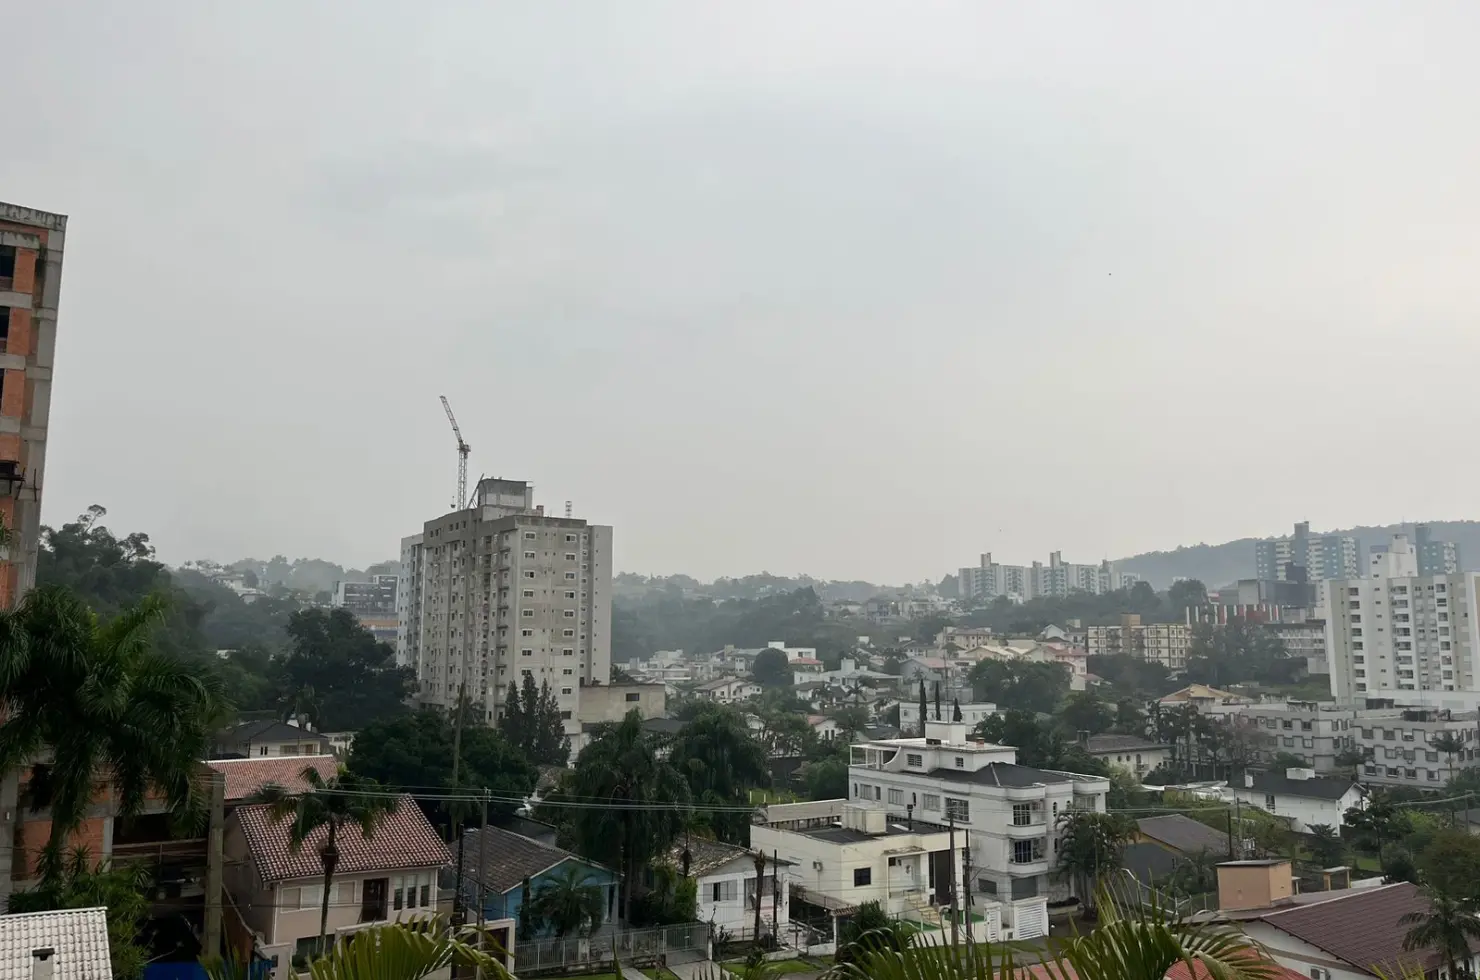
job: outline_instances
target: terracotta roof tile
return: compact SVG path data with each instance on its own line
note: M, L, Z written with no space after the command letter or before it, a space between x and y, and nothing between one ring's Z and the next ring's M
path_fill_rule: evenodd
M441 867L450 861L450 853L412 798L404 795L368 839L353 825L340 831L338 842L340 853L338 873L360 873L373 871ZM319 828L295 851L289 847L290 821L275 822L268 806L253 804L239 807L233 816L241 826L260 876L267 883L318 876L322 874L320 850L327 838L327 828Z
M312 765L326 781L336 774L338 763L337 758L329 754L316 756L278 757L210 761L208 765L225 776L225 800L230 801L243 800L265 785L275 783L293 793L306 792L310 787L302 775L304 769Z

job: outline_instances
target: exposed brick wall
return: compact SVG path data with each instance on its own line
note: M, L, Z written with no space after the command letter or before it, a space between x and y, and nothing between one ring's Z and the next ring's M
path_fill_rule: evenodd
M32 311L12 307L9 314L8 333L6 344L6 353L28 356L34 353L32 346L34 342Z
M42 850L50 838L52 824L47 820L28 820L18 824L14 843L12 873L13 882L34 879ZM99 817L84 820L80 828L70 835L67 842L67 850L80 846L87 849L93 868L102 860L105 825L109 818Z
M18 292L29 294L33 293L35 288L35 268L37 256L37 250L21 248L16 250L15 266L13 277L13 289Z
M5 370L3 392L0 392L0 415L15 418L22 418L24 414L26 397L26 380L24 370Z

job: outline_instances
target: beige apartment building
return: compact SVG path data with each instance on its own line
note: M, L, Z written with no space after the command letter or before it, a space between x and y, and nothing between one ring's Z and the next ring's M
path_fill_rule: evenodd
M1183 623L1160 624L1142 624L1139 614L1121 615L1121 624L1113 626L1091 626L1086 628L1086 643L1090 655L1107 655L1126 654L1140 659L1162 663L1170 672L1177 673L1185 670L1190 656L1193 633L1192 627Z
M0 202L0 520L9 533L10 542L0 547L0 609L10 608L34 585L40 541L40 516L64 241L67 217Z
M571 517L550 516L533 503L533 488L522 480L484 479L476 486L474 506L427 522L421 534L402 540L402 566L405 601L398 615L403 627L397 659L416 670L420 702L450 710L457 704L460 690L487 722L496 722L508 686L530 673L537 685L549 684L556 696L569 736L580 734L582 689L610 684L612 529Z

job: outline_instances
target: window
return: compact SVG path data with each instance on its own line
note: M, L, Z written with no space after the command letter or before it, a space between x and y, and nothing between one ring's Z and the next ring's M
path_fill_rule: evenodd
M565 543L574 543L576 540L576 535L572 534L565 534Z
M959 769L964 768L964 757L959 757L959 756L954 759L955 767Z
M531 609L526 608L526 609L521 610L521 616L524 618L533 618L535 612Z
M576 578L576 573L569 571L565 573L565 579L568 581L574 581Z
M524 577L528 579L533 579L536 577L536 573L532 570L526 570L523 574Z
M945 812L948 819L953 819L958 822L969 822L969 804L967 800L946 797L945 802Z
M521 630L521 637L532 637L535 632L531 629L526 628Z
M625 693L625 702L638 702L640 695L637 693Z
M574 652L573 648L562 648L562 656L573 656Z
M1265 808L1271 812L1275 812L1276 803L1275 796L1270 794L1266 794L1265 799Z
M904 805L903 790L899 789L888 789L888 803L892 805Z
M1438 781L1438 772L1435 770L1427 770L1427 779L1430 781Z
M525 589L527 590L522 590L522 598L534 598L535 594L534 590L530 589Z
M920 754L912 754L907 754L907 766L917 768L923 768L923 756Z
M925 811L936 812L940 811L941 807L941 799L939 795L931 794L924 794L922 798L922 806Z
M853 882L855 887L863 887L871 885L871 868L866 867L864 868L856 868L853 872Z
M574 600L576 597L576 593L573 591L566 591L563 597L569 600Z
M574 636L574 629L566 629L562 631L562 636L568 638Z
M575 561L577 556L573 553L566 553L563 558L567 561Z
M714 903L735 901L738 894L738 883L732 880L713 883L711 887L711 899Z
M1032 804L1026 803L1017 803L1012 806L1013 826L1028 826L1032 822L1033 808Z
M536 532L532 531L525 531L523 535L524 540L536 540Z
M536 552L532 551L524 551L522 556L526 559L534 559L536 556Z
M1033 840L1013 841L1012 863L1019 864L1030 863L1044 859L1044 841L1041 837Z
M575 618L576 614L575 610L564 610L562 615L566 618Z
M532 656L533 651L532 648L525 648L521 650L521 656L527 657Z
M573 693L573 689L569 688L561 688L561 695L570 695Z

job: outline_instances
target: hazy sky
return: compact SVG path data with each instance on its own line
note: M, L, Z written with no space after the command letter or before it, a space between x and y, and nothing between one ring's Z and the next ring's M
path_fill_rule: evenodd
M1286 529L1479 516L1474 387L1480 359L1479 3L1388 2L737 2L447 3L93 0L2 4L7 38L0 199L70 214L44 513L53 524L101 502L114 529L149 531L166 560L312 555L355 564L395 556L398 539L449 507L457 458L437 397L447 394L474 449L470 470L534 481L539 501L615 527L619 570L716 575L762 571L895 581L937 578L986 550L1021 563L1060 549L1075 562Z

